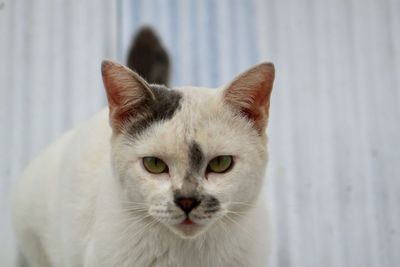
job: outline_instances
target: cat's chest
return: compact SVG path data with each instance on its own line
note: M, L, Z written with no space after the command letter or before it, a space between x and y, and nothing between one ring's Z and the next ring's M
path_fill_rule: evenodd
M125 240L130 243L121 244L120 248L126 247L127 249L116 251L113 254L118 256L104 266L123 266L164 267L178 267L183 266L187 267L208 266L249 266L245 259L248 257L241 257L245 252L245 248L241 247L240 244L228 243L222 239L205 240L201 241L188 240L184 240L170 236L169 233L149 233L135 239Z
M155 248L154 245L147 247L145 251L139 249L134 252L124 266L132 266L132 262L136 266L163 267L178 267L183 266L187 267L214 266L246 266L246 263L235 257L238 253L234 250L229 252L232 255L226 255L227 251L217 250L212 251L207 248L197 248L176 246L176 244L171 244L169 247Z

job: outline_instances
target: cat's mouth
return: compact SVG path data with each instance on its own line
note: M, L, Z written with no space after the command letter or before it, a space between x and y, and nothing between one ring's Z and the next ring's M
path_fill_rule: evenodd
M202 230L203 229L202 225L196 222L187 216L187 217L183 219L180 223L175 224L172 228L173 229L175 233L179 234L181 237L186 238L193 238L199 234Z
M187 218L183 220L180 224L184 225L188 225L197 224L191 220L191 219L187 217Z
M172 224L167 224L168 228L178 235L183 238L195 238L206 231L209 227L211 225L216 221L219 216L204 215L194 214L189 214L183 217L179 220Z

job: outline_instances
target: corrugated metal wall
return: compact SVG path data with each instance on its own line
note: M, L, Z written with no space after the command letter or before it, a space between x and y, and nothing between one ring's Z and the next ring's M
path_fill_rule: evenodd
M12 266L13 245L8 216L8 194L11 186L26 165L42 148L68 128L91 116L105 104L100 71L101 60L106 57L117 57L117 25L116 21L117 5L116 1L76 0L0 0L0 145L0 259L0 266Z
M400 263L400 148L400 0L394 0L265 0L224 0L212 1L161 0L84 1L4 1L0 1L0 24L1 158L0 163L2 196L6 195L12 182L30 158L59 133L94 113L104 102L98 64L103 56L124 59L133 31L144 23L153 25L159 32L173 59L173 85L189 84L207 86L216 86L226 83L239 72L256 63L267 60L276 63L277 79L273 96L270 124L270 162L268 174L268 191L272 209L274 229L274 251L270 266L327 267L397 267ZM9 235L6 220L0 220L1 226L0 234ZM0 258L7 254L7 250L1 249ZM12 242L5 242L6 246L11 247Z

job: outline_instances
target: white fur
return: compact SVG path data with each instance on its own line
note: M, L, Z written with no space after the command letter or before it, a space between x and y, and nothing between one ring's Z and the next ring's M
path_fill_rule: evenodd
M266 137L257 133L245 118L236 115L222 102L222 89L188 88L180 89L183 94L182 106L172 119L154 124L135 141L123 135L112 136L112 131L108 123L108 111L104 110L93 119L68 133L54 143L31 164L16 187L14 202L14 222L19 248L33 266L94 266L237 266L265 266L268 253L268 214L263 202L258 200L263 181L266 161ZM199 230L175 229L172 215L182 213L176 206L164 220L156 207L166 210L171 207L171 191L181 186L188 163L188 145L189 140L196 140L201 146L208 161L219 155L235 155L235 165L231 171L225 174L210 174L208 179L203 179L201 186L204 192L216 195L223 209L211 220L197 221L202 226ZM156 176L146 172L141 165L140 158L147 155L159 156L170 166L170 174ZM129 212L124 209L133 207Z

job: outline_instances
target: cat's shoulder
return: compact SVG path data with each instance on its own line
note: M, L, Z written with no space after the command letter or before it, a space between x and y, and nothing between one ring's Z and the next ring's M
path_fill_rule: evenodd
M94 156L109 153L110 147L110 142L112 131L109 124L108 115L108 110L106 107L89 119L81 123L77 126L62 136L55 142L62 142L62 138L67 138L68 145L65 146L64 154L67 158L70 154L70 156L75 159L80 158L90 158ZM66 137L69 135L71 137Z

